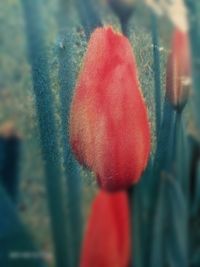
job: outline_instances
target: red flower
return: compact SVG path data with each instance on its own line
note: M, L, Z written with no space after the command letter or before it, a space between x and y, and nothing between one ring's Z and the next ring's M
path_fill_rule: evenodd
M140 88L137 76L136 65L131 46L127 38L120 34L113 31L112 28L98 28L92 35L76 87L71 107L70 124L70 139L73 150L80 162L94 171L97 175L99 184L103 189L110 190L119 190L124 189L137 182L146 166L150 151L150 132L146 107Z
M166 88L166 93L168 98L171 103L175 108L180 110L183 108L187 101L191 87L191 70L190 53L189 42L187 33L181 31L176 29L173 35L172 42L172 50L169 56L168 61L167 67Z
M127 194L125 192L113 193L108 193L102 190L97 196L93 203L92 208L83 243L80 267L128 267L130 263L130 228L128 200Z

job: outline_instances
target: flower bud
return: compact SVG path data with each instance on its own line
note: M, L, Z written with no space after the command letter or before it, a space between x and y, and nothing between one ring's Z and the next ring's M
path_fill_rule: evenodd
M180 110L184 107L188 99L191 88L191 82L192 84L191 75L191 68L189 42L187 33L176 29L173 35L171 52L169 56L167 65L166 86L166 94L170 102L174 107L175 109Z
M83 242L81 257L81 267L110 267L114 266L123 267L128 267L130 263L130 235L130 223L128 202L128 198L126 192L112 193L111 194L104 191L100 191L93 203L91 212L86 230L85 236Z
M131 46L127 38L120 34L113 31L112 28L98 28L92 35L75 90L71 107L70 120L70 141L74 152L79 162L94 171L98 178L99 185L104 189L112 191L126 189L134 183L138 181L147 163L150 151L150 132L147 111L138 81L135 61Z

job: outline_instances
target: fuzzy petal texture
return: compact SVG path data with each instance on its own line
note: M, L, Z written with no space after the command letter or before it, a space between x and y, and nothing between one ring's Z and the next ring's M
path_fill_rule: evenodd
M128 202L128 198L126 192L108 193L104 191L100 191L93 203L92 208L87 227L83 243L82 249L81 262L80 267L129 267L130 261L130 242L130 223Z
M191 63L189 41L187 32L183 32L177 29L173 33L171 52L168 59L167 69L166 82L166 93L168 98L170 102L176 109L181 110L185 105L188 99L189 94L191 89L192 80L191 79Z
M80 163L86 166L95 172L98 178L99 185L104 189L111 191L126 189L134 183L138 181L147 164L148 159L150 152L150 130L146 106L139 86L135 61L131 45L126 37L114 31L110 28L99 28L92 34L87 51L75 90L71 107L70 120L70 141L74 152Z

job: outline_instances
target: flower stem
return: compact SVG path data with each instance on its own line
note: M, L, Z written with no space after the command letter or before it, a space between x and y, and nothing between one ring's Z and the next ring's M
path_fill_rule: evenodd
M67 31L66 23L69 28L69 24L67 16L67 11L63 4L62 0L60 2L60 10L58 20L58 25L60 32L60 36L59 37L62 41L62 45L59 49L58 57L59 61L59 75L60 93L61 109L62 139L63 147L64 169L66 178L67 188L67 198L68 220L69 231L68 236L70 253L71 257L71 266L74 267L79 265L80 248L82 236L82 231L83 225L81 205L82 199L82 185L78 163L75 160L71 151L69 142L68 129L68 121L70 105L71 101L75 78L73 67L72 58L72 48L73 44L70 41L71 36Z
M199 5L199 1L193 0L185 0L186 5L188 9L189 30L190 40L190 44L192 59L192 73L193 83L194 95L193 99L196 111L194 115L195 115L198 127L199 130L200 128L200 115L199 111L200 103L200 74L199 76L200 70L200 48L199 50L200 44L200 28L199 13L200 9Z
M157 18L155 14L153 12L151 15L151 22L152 36L153 56L153 65L155 89L155 99L156 119L156 133L158 139L161 123L161 78L160 61L159 42L158 31Z
M64 267L68 266L68 255L66 226L64 202L61 177L62 177L61 164L59 154L55 122L55 116L48 69L46 51L43 38L44 38L43 32L41 28L42 23L40 13L40 5L41 1L37 0L22 0L22 5L24 10L24 14L26 25L27 42L30 62L32 69L33 88L35 95L35 99L37 111L39 125L41 145L45 171L46 183L52 230L55 252L56 261L57 267Z

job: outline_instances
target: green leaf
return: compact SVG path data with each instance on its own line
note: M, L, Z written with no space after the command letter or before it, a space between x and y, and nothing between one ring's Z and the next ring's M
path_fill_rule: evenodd
M188 218L186 201L181 187L174 177L164 172L162 174L159 195L155 217L153 235L153 239L151 259L151 266L163 267L167 266L180 267L184 267L188 265L188 257L187 244L188 232L187 230Z
M21 222L13 205L3 189L0 186L0 266L5 267L45 267L46 265L41 257L46 256L36 249L33 241L30 235L25 227Z
M48 65L46 46L44 39L45 35L42 28L44 24L42 19L41 10L41 0L21 0L22 6L23 7L27 39L27 45L32 74L33 84L33 88L35 99L40 134L41 148L43 158L45 174L45 178L51 222L53 242L54 242L55 255L57 267L64 267L68 266L68 261L69 255L67 243L67 232L66 215L62 177L63 174L61 166L61 160L56 126L55 111L55 107L53 99L53 95L51 89L51 84Z

